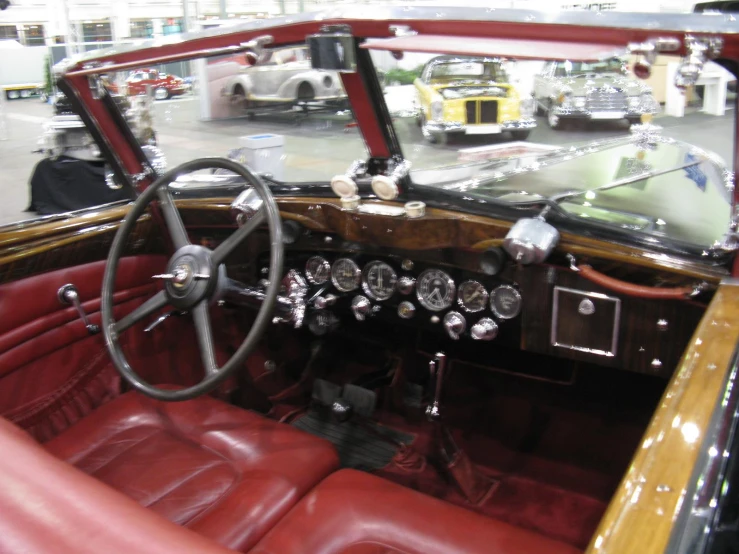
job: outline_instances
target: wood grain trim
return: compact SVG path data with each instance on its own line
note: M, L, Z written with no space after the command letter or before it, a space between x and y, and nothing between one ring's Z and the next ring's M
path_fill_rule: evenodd
M342 211L339 199L312 197L277 197L282 218L299 222L310 230L338 234L347 240L411 250L429 250L443 248L456 248L474 251L482 251L492 246L500 246L512 223L509 221L428 207L426 216L419 219L395 218L386 216ZM668 272L686 277L717 283L728 274L728 270L718 267L714 268L699 263L685 262L666 256L645 252L640 249L563 232L557 250L562 253L571 253L594 260L606 260ZM0 256L5 256L17 247L59 235L65 243L78 233L80 237L87 235L86 230L92 226L118 223L130 210L129 204L88 212L72 218L29 226L0 233ZM175 202L184 211L207 210L218 212L229 212L232 197L202 199L180 199ZM396 203L369 201L373 203L400 206Z
M111 222L118 222L123 219L130 209L130 204L113 207L90 212L74 217L46 223L32 224L27 227L0 232L0 248L6 248L10 246L48 237L52 235L68 233L83 230L93 225L99 225Z
M715 407L722 395L726 377L731 368L739 336L739 284L721 284L694 334L684 355L668 386L626 474L620 484L586 552L590 554L662 554L668 543L686 489L688 485Z

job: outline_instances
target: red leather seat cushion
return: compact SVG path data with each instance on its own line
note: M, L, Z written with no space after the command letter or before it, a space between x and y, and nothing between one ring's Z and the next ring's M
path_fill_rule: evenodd
M245 551L253 545L309 490L338 467L338 458L330 443L290 427L208 397L177 403L162 403L135 393L128 393L101 407L45 445L50 452L178 524L184 525L231 548Z
M497 554L573 554L579 551L568 545L452 505L372 475L351 470L342 470L330 476L309 494L252 550L250 554L470 554L474 553Z
M0 417L0 553L89 554L111 553L132 554L228 554L233 552L185 528L179 527L150 511L143 508L125 496L50 455L27 434Z

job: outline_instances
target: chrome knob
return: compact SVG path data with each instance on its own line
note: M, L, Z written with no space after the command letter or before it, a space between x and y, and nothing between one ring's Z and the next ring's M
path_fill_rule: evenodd
M336 295L329 294L325 296L317 296L314 301L314 306L318 309L324 309L335 304L337 299Z
M498 335L498 326L494 320L490 318L482 318L475 324L471 328L470 332L473 339L478 340L483 340L487 341L492 340Z
M370 302L366 297L361 295L356 295L353 299L351 303L351 309L355 317L359 321L364 321L366 317L371 311L371 306Z
M414 288L415 284L415 278L407 276L404 276L397 280L396 289L402 294L406 295L411 294Z
M446 314L443 319L443 324L446 331L450 338L454 340L458 340L460 335L466 330L466 320L459 312L451 311Z

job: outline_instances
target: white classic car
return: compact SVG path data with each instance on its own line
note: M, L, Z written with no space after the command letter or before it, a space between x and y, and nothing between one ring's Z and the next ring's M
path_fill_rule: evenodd
M254 65L244 67L228 81L222 92L231 99L232 103L245 109L249 109L262 105L278 103L341 102L347 98L337 71L312 70L308 48L303 47L293 47L266 51Z

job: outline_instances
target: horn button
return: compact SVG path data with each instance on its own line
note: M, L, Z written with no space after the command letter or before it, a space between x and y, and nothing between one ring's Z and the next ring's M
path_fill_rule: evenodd
M217 281L216 272L213 267L210 252L207 248L196 245L188 245L178 250L172 257L167 266L167 273L153 277L165 279L165 287L170 302L175 308L183 310L190 309L203 299L211 294Z

